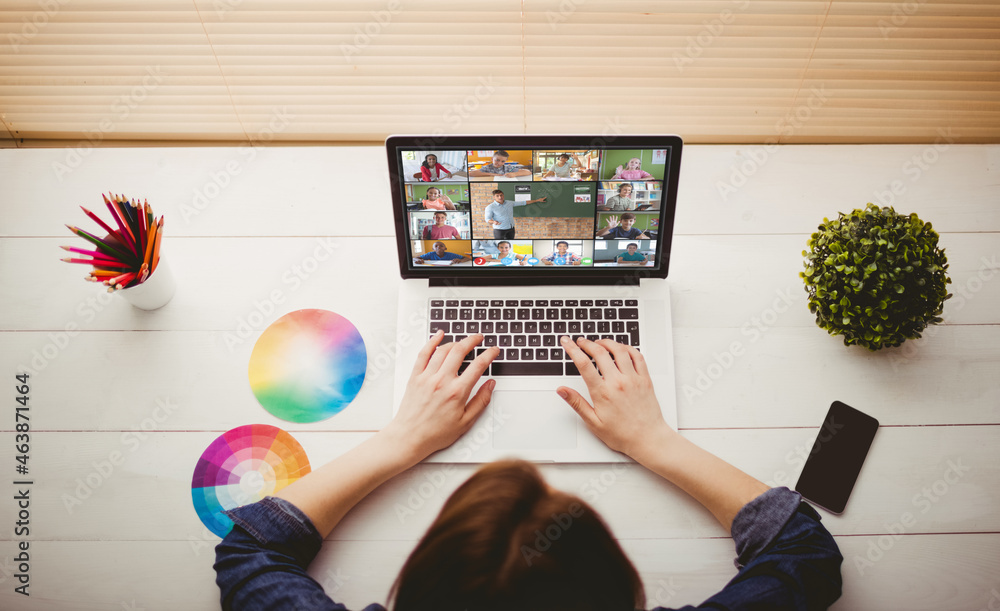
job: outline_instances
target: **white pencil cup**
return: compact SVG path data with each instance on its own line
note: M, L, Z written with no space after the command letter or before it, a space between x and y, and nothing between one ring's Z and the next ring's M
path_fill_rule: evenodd
M162 258L158 263L156 269L145 282L132 287L122 289L115 292L135 307L145 310L155 310L167 304L174 295L176 288L175 279L166 261Z

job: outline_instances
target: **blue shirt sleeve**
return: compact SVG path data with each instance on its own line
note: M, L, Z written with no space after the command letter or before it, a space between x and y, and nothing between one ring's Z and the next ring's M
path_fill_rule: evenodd
M347 611L346 607L333 601L325 592L322 586L306 573L306 569L321 548L322 540L310 519L291 503L277 497L267 497L261 501L224 512L234 521L234 527L216 548L216 580L220 589L222 609L229 610L253 611L275 609L305 609L327 611ZM386 611L381 605L372 604L363 611Z
M819 514L796 493L783 486L768 490L743 507L734 519L732 530L737 556L734 562L739 572L722 590L696 607L686 606L675 611L689 611L697 609L729 610L744 609L758 609L800 611L826 609L841 596L842 588L841 566L843 558L831 534L822 526ZM652 611L671 611L661 606Z

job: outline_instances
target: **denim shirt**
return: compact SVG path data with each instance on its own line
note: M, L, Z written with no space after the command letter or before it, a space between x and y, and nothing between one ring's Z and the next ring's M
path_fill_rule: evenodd
M799 610L825 609L840 597L842 584L840 568L843 559L833 538L820 522L821 518L797 493L783 487L768 490L741 508L732 523L732 536L735 542L737 575L719 592L696 607L686 606L676 610L658 607L652 611L686 611L698 609L731 610L742 609ZM216 548L216 571L223 609L250 611L268 609L306 609L348 611L346 607L331 600L320 585L305 570L320 550L322 540L310 519L291 503L277 497L267 497L261 501L225 512L236 525ZM381 604L370 604L363 611L386 611Z

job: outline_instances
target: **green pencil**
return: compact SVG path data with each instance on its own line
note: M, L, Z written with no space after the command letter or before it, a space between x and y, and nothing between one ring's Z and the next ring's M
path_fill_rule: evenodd
M134 262L135 258L134 253L121 250L108 244L99 238L81 229L68 225L65 225L75 234L91 242L100 250L115 259L125 262Z

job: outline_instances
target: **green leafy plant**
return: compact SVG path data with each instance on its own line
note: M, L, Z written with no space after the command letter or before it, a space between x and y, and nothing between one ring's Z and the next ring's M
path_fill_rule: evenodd
M825 219L808 241L809 251L803 251L805 271L800 273L809 297L809 308L816 316L816 324L834 336L842 335L845 345L861 345L872 351L900 345L904 340L918 338L928 325L941 322L944 301L951 297L945 286L951 282L946 273L948 266L944 250L938 247L938 234L915 214L899 215L890 207L880 208L870 202L864 210L857 209L834 220Z

